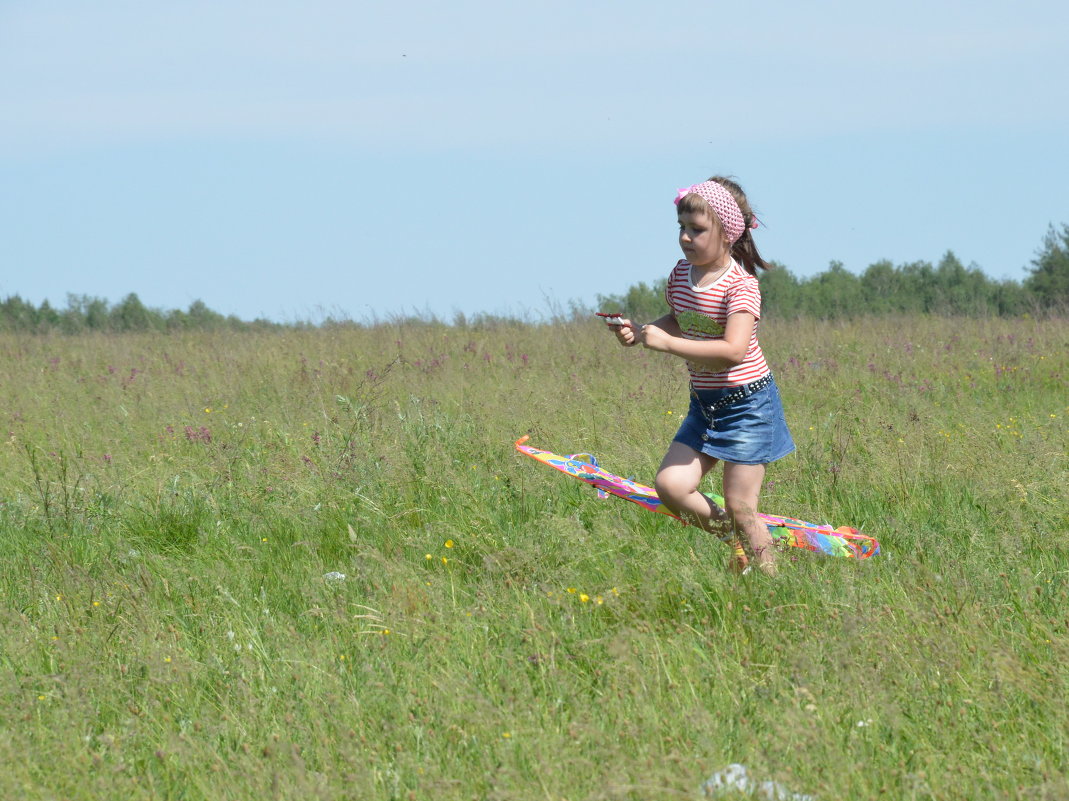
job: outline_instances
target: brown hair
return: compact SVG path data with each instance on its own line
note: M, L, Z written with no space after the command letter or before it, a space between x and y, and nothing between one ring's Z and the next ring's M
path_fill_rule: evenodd
M759 253L751 233L751 228L756 217L743 190L734 180L721 176L713 176L706 180L717 183L730 193L736 201L743 216L744 228L739 238L731 247L731 254L743 267L749 273L756 276L758 269L771 269ZM718 217L711 209L708 203L697 194L691 193L680 200L677 209L677 213L710 213L722 231L723 229Z

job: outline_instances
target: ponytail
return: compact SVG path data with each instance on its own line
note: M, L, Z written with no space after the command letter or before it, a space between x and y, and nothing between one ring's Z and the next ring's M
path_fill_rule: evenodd
M740 263L749 274L756 276L758 269L769 270L770 266L760 255L750 230L757 227L757 220L741 187L734 181L728 178L720 176L713 176L709 180L717 183L729 192L735 199L743 216L744 227L743 232L731 248L731 256Z
M758 268L765 270L770 269L770 265L761 257L748 226L737 241L732 245L731 254L744 268L750 274L756 276Z

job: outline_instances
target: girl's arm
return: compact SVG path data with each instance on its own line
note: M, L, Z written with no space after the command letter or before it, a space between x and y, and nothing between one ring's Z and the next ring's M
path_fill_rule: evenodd
M728 316L724 337L716 340L693 340L684 338L673 315L669 324L664 317L647 325L641 331L640 340L646 348L671 354L716 372L724 371L740 364L744 359L752 337L756 319L753 314L746 312L736 312Z
M646 325L657 327L672 336L681 337L682 333L677 320L673 312L669 312L656 320Z
M612 320L608 323L620 343L625 346L632 346L642 341L642 332L645 326L637 325L627 318L617 318L618 322ZM646 325L654 326L680 337L682 333L674 314L671 312Z

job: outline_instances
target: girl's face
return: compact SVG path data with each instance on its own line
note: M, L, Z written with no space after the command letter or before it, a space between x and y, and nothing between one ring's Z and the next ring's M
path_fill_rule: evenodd
M678 215L679 227L679 243L687 261L698 268L720 268L730 263L730 246L717 218L709 212L682 212Z

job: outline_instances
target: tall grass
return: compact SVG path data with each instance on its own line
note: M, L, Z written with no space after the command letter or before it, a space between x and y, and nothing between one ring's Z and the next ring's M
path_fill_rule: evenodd
M36 799L423 798L698 798L703 779L731 762L821 798L1068 798L1069 557L1069 322L913 318L845 323L766 323L762 339L781 388L799 452L769 469L764 510L857 527L880 538L885 554L864 563L787 554L778 580L728 575L725 548L670 520L595 494L511 451L518 435L557 452L594 452L608 469L649 482L686 406L685 370L660 354L618 349L600 324L458 327L413 324L282 332L62 337L0 336L4 446L1 450L0 797Z

